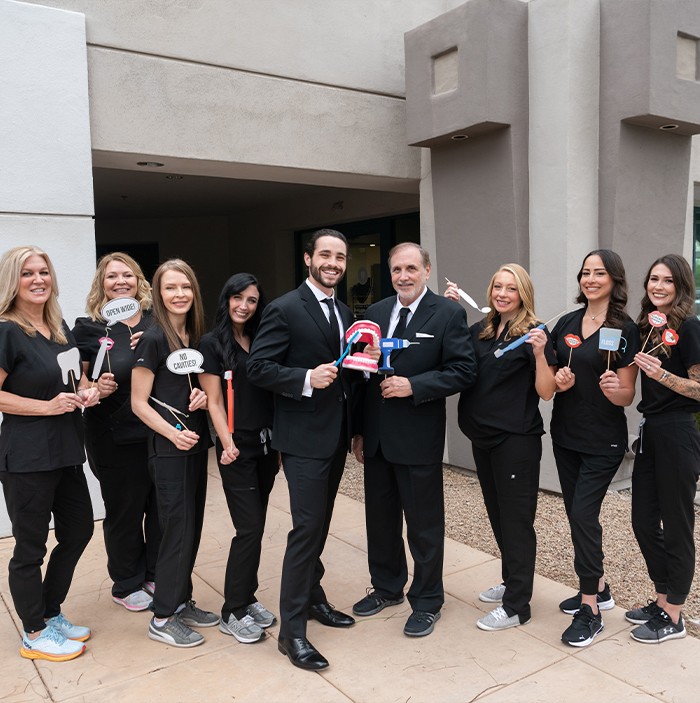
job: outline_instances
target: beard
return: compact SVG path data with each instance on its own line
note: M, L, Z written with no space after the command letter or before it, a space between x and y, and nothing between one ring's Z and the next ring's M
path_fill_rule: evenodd
M315 266L312 262L309 267L309 272L311 277L321 285L326 288L332 288L343 280L345 272L341 270L340 274L335 281L324 281L323 278L324 275L320 268Z

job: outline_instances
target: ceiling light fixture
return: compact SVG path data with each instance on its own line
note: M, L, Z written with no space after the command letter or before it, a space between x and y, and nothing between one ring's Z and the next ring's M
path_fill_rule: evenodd
M464 140L468 139L468 135L462 134L456 134L451 137L452 140L456 140L456 141L460 140Z
M661 130L668 131L677 129L680 126L677 124L664 124L666 125L662 125L658 128Z
M162 163L151 161L144 161L142 162L137 162L137 165L144 167L155 168L163 167L165 165Z
M182 180L184 176L172 174L170 175L166 175L166 179L175 180Z

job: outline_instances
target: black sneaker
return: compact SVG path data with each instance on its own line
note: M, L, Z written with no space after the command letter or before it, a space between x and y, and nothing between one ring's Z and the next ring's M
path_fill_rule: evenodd
M649 621L632 630L629 635L637 641L644 643L649 643L658 644L667 640L684 638L687 633L682 615L679 616L678 624L673 623L672 619L663 609L659 609L660 612L656 613Z
M403 631L405 635L415 637L424 636L429 634L433 631L435 623L442 616L439 611L435 614L423 611L415 610L410 616L405 626Z
M610 610L615 606L615 602L611 595L609 585L605 582L604 589L597 594L597 604L599 610ZM581 608L581 593L580 591L574 596L566 599L559 604L559 608L565 613L573 615Z
M352 610L355 615L362 616L369 616L377 613L386 607L401 604L404 600L404 594L397 598L385 598L376 593L376 591L368 589L365 597L354 605Z
M664 611L658 606L657 600L649 601L647 605L636 609L630 610L625 613L625 617L627 621L633 624L641 625L647 622L659 613Z
M572 623L562 635L561 640L570 645L577 647L584 647L589 645L593 642L594 638L604 630L604 626L600 612L593 614L591 607L584 603L574 615Z

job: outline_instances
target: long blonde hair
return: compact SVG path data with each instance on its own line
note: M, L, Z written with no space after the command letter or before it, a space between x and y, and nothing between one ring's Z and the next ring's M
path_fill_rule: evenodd
M501 266L492 277L487 293L488 306L492 307L485 320L484 328L478 337L482 339L491 339L496 333L496 327L493 322L497 314L492 298L492 293L495 280L498 274L505 271L510 273L514 276L521 301L521 305L519 309L511 320L505 340L517 338L525 334L534 326L541 323L535 315L534 304L534 288L531 280L526 270L518 264L512 263Z
M206 330L201 293L194 271L187 263L179 259L172 259L161 264L154 274L152 291L153 297L153 308L154 322L162 328L166 335L171 353L182 347L181 341L172 325L161 294L161 281L163 274L167 271L176 271L185 275L192 286L193 296L193 301L186 317L186 330L189 336L189 346L195 347Z
M46 263L51 279L51 291L43 309L43 319L50 331L52 339L62 345L67 344L67 339L62 327L62 313L58 300L58 287L55 270L47 254L38 247L30 245L16 247L5 252L0 261L0 319L12 321L16 323L24 333L31 337L36 337L36 329L16 308L16 297L19 291L21 271L30 256L37 255L43 258Z
M152 304L151 288L138 263L130 256L122 252L113 252L102 256L98 263L89 294L87 298L86 311L93 321L105 321L101 314L101 309L109 299L104 290L104 281L108 264L114 261L119 261L126 265L137 278L137 290L134 298L140 303L142 311L150 309Z

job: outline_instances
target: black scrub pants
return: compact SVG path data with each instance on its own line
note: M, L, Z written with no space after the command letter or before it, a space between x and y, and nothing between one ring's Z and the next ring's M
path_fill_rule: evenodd
M165 457L157 456L149 458L149 468L155 484L161 532L161 540L156 569L154 607L155 616L160 619L170 617L180 605L192 598L193 585L191 577L200 543L206 497L208 452L204 450L194 454L186 454L176 457Z
M288 536L282 571L280 601L280 636L286 638L305 638L309 606L328 602L320 582L325 572L320 558L327 538L335 499L344 468L347 455L347 442L344 422L340 442L334 454L326 459L314 459L282 453L282 463L288 486L293 527Z
M444 591L442 577L444 554L444 501L442 464L412 465L392 464L384 458L380 445L374 457L365 457L364 479L369 571L373 588L382 597L391 599L402 597L408 574L402 528L405 515L408 545L414 561L414 577L407 594L411 609L433 613L439 612L444 602Z
M233 463L222 466L220 459L223 449L217 438L216 450L223 487L232 521L237 532L232 540L225 575L224 594L225 600L222 610L222 621L227 622L232 612L238 620L245 615L247 606L257 601L255 594L258 588L258 571L269 496L278 472L278 453L270 449L269 442L262 443L260 431L239 431L234 433L233 440L240 453Z
M114 443L112 433L108 432L99 438L95 438L86 426L85 443L89 465L99 482L105 507L105 518L103 524L104 541L108 559L108 572L113 582L112 595L121 599L140 589L144 581L153 581L160 542L160 534L155 487L148 469L147 441L118 445Z
M541 436L512 434L490 450L471 445L485 504L494 535L501 552L502 564L502 580L506 587L503 599L503 607L509 617L518 615L521 623L527 622L531 617L530 602L532 596L535 568L537 542L534 524L537 506L542 445Z
M670 412L645 418L632 476L632 525L657 593L666 594L669 604L683 605L690 590L694 574L695 564L694 526L695 520L694 501L700 469L700 433L691 414L683 412Z
M91 501L85 477L81 465L47 471L14 473L0 471L0 478L16 544L9 565L9 586L16 610L27 633L43 630L45 626L44 620L58 615L69 590L76 565L92 536L94 527ZM43 581L41 569L47 549L46 545L52 513L54 518L56 545L51 553Z
M574 566L579 579L581 593L595 596L598 592L599 580L604 575L602 540L602 527L599 521L601 506L610 484L624 457L624 453L609 455L594 455L567 449L553 442L553 450L566 510L570 525L571 535L575 553Z

